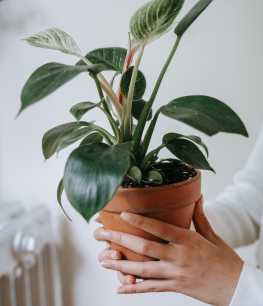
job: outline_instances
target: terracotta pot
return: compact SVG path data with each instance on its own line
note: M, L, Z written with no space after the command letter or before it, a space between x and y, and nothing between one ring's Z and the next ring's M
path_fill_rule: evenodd
M180 183L158 187L144 188L119 188L115 196L101 212L99 213L104 227L105 229L119 231L142 237L146 239L166 243L168 242L159 238L137 228L123 221L119 215L123 212L128 212L142 215L163 221L182 228L190 229L191 222L196 201L201 197L201 174L199 170L194 170L198 173L195 177L187 181ZM110 242L111 249L117 250L123 253L125 259L136 261L148 261L154 259L134 252L128 249Z

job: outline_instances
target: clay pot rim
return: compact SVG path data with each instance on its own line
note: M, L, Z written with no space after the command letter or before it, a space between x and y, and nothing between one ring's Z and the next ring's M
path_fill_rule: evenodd
M161 186L146 188L147 187L141 188L123 188L119 187L117 190L118 194L123 193L135 192L144 193L155 191L163 190L167 190L192 184L196 181L200 179L201 179L201 174L200 170L194 168L194 169L197 174L195 177L185 181L177 183Z

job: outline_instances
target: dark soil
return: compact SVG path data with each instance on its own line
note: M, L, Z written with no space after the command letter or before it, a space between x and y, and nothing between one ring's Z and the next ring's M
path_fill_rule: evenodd
M161 163L157 165L151 170L158 171L163 177L163 182L161 185L157 184L146 183L142 182L139 184L133 180L126 176L124 178L121 185L122 188L141 188L150 187L163 186L178 183L189 180L190 179L196 176L197 174L194 169L190 167L183 164L167 163Z

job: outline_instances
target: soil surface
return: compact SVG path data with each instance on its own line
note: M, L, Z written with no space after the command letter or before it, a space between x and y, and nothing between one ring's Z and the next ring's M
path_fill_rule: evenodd
M161 163L157 165L151 170L158 171L163 177L163 183L161 184L156 184L146 183L142 182L139 184L133 180L126 176L124 178L121 185L122 188L143 188L161 186L173 184L178 183L189 180L190 179L196 176L197 174L194 169L190 167L183 164L167 163Z

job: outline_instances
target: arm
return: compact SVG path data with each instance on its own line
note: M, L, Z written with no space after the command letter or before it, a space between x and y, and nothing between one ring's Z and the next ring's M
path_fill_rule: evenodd
M252 152L244 169L235 175L233 186L228 187L223 193L219 194L215 200L206 201L204 208L205 213L215 232L225 240L230 246L234 248L252 243L258 239L263 206L262 197L263 199L263 164L262 160L263 152L263 126L259 138Z

